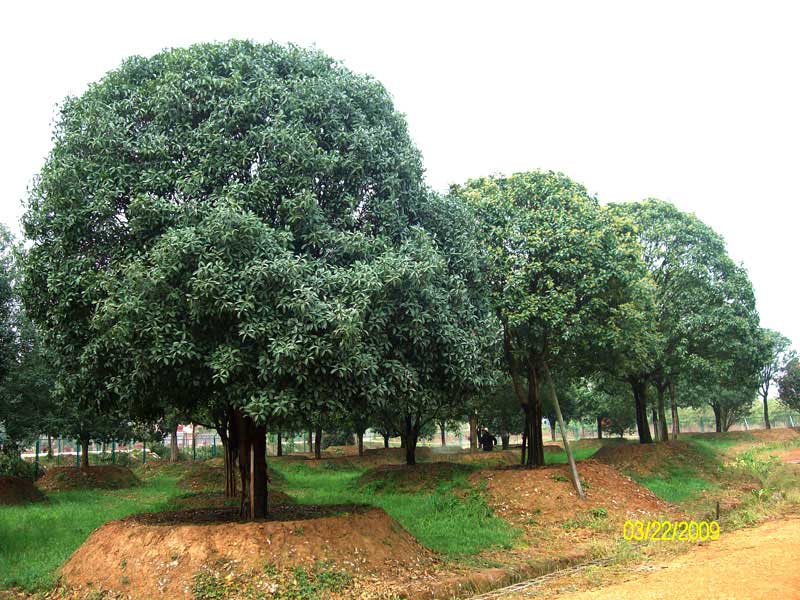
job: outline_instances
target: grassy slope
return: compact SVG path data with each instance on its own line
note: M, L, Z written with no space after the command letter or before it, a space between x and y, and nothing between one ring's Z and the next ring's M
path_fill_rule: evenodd
M158 476L145 481L140 487L117 490L85 490L50 493L47 502L0 508L0 589L18 586L29 590L44 589L52 586L56 578L55 571L74 551L94 529L106 522L140 512L162 510L169 507L170 499L178 494L175 477Z
M486 504L479 490L471 489L467 482L468 472L454 473L450 479L440 481L436 488L413 493L400 492L380 483L359 487L356 483L366 470L352 468L342 469L312 468L302 464L283 463L277 469L286 479L285 491L301 504L366 504L382 508L425 546L448 556L460 556L473 554L491 546L509 547L516 536L515 530L503 520L495 516Z

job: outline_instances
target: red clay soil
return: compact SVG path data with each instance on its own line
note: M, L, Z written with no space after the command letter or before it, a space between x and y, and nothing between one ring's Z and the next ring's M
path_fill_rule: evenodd
M96 488L113 489L132 487L138 484L139 480L129 468L117 465L97 465L85 470L81 470L75 467L49 467L44 476L37 481L38 488L47 491L63 491L77 489L92 489Z
M480 471L472 477L475 482L486 481L490 504L498 515L513 523L525 522L532 518L538 526L560 524L585 514L593 509L604 508L609 518L635 519L653 515L679 514L675 507L661 500L647 489L639 485L612 467L591 459L578 462L578 471L584 485L585 499L579 500L569 477L568 465L554 465L530 470L519 468Z
M770 522L756 528L740 530L723 535L719 541L698 546L689 552L664 564L658 565L648 573L632 569L624 582L590 591L552 595L546 597L561 600L662 600L666 598L678 598L682 600L722 599L727 600L785 600L800 599L800 544L796 543L800 535L800 519L787 519ZM510 600L519 596L509 595L501 597Z
M788 451L781 457L784 463L800 464L800 447L799 448Z
M44 500L44 496L37 488L31 480L23 478L7 476L0 476L0 505L13 505Z
M348 507L350 512L305 519L246 522L227 521L198 524L189 511L182 515L192 522L181 521L181 513L152 515L150 523L144 515L108 523L93 532L62 568L62 581L73 590L108 590L134 598L191 598L193 579L197 573L220 564L235 564L238 571L256 570L263 573L265 563L280 569L301 566L310 567L319 561L328 561L356 576L380 575L381 578L407 576L436 564L437 560L382 510Z

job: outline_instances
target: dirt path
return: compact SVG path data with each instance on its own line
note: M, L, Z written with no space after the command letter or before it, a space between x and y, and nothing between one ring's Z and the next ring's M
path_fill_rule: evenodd
M700 546L676 559L657 566L658 570L642 575L631 574L631 578L621 583L585 592L559 594L557 600L662 600L667 597L685 600L721 600L800 599L800 518L792 518L768 523L756 528L736 531L723 536L719 541ZM525 596L507 595L504 599L520 598Z

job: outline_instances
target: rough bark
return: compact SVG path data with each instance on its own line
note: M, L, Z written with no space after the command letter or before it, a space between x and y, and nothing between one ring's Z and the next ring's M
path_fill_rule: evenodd
M416 462L415 452L418 439L419 429L419 421L412 419L411 415L405 415L404 424L406 444L405 449L406 462L407 466L414 466Z
M670 399L672 422L672 435L673 439L677 439L680 432L680 425L678 413L677 400L675 392L675 383L671 379L668 384L668 388Z
M470 452L476 452L478 448L477 423L477 417L474 413L469 416L469 425L470 447Z
M80 469L83 470L89 469L89 446L90 440L88 432L80 434L80 441L82 446L81 451L81 458Z
M170 433L170 456L169 463L176 463L178 460L178 445L177 424L174 429Z
M510 445L510 436L509 432L501 432L501 439L502 449L504 450L508 450Z
M634 397L636 412L637 429L640 443L651 443L653 442L647 418L646 409L646 384L639 380L633 380L631 384Z
M283 456L282 443L282 434L279 430L277 433L277 442L276 455L279 457Z
M235 412L239 441L238 450L241 485L240 518L251 519L264 518L267 514L268 500L266 454L266 427L262 425L257 425L252 418L237 410Z
M662 441L667 441L669 437L667 426L665 408L665 398L666 384L660 384L656 386L657 392L658 432L657 438Z
M525 404L526 418L526 423L528 427L528 448L526 465L530 468L544 465L544 461L543 438L541 429L542 417L542 406L540 394L539 377L536 367L529 361L528 374L528 392L527 403Z
M364 455L364 441L363 439L364 435L364 431L358 431L356 435L357 435L358 452L358 456L361 457Z
M718 434L723 431L722 419L720 407L718 405L714 404L712 407L714 413L715 421L715 429Z
M596 421L597 419L597 437L598 439L602 439L602 418L601 416L597 416Z
M556 441L556 426L555 419L552 417L548 417L548 421L550 429L551 439L552 443Z
M317 426L314 433L314 453L315 459L321 459L321 450L322 430L321 426Z
M390 439L388 434L383 434L384 448L384 449L388 449L389 447L389 439Z
M653 425L653 437L654 441L659 441L659 424L657 410L655 406L651 410L651 418Z
M441 446L444 447L446 446L446 430L445 423L441 423L439 424L440 428Z

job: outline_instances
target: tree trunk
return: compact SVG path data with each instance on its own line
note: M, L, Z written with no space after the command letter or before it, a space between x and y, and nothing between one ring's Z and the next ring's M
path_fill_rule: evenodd
M718 434L723 431L721 411L719 406L717 404L713 404L712 409L714 413L715 421L715 429Z
M680 426L678 412L677 401L675 391L675 384L671 379L668 384L668 387L670 398L672 421L672 435L673 439L677 439L680 432Z
M598 439L602 439L602 416L597 416L597 437Z
M556 425L555 418L551 417L548 417L548 421L550 428L551 438L551 442L555 442L556 440Z
M86 470L90 468L89 459L89 446L90 440L88 431L84 433L81 433L80 438L82 447L81 452L81 457L80 470Z
M526 464L527 438L527 433L529 429L527 411L525 411L525 419L524 426L522 434L521 453L521 464L524 465Z
M257 425L252 418L237 410L236 417L239 440L238 450L241 485L240 517L249 520L267 517L268 501L266 455L266 427L262 425Z
M389 447L389 440L390 438L388 434L383 434L384 445L384 449L388 449Z
M501 433L501 437L502 449L504 450L508 450L510 445L510 436L509 432L505 431Z
M530 468L544 465L544 461L543 438L541 429L542 417L542 408L537 369L529 361L528 376L528 400L525 407L526 411L526 420L528 427L528 448L526 465Z
M169 463L176 463L178 460L178 445L177 424L174 429L170 433L170 456Z
M279 458L283 456L282 443L282 434L279 430L277 433L277 443L276 454Z
M400 448L406 448L407 446L407 442L406 444L407 439L405 433L401 432L400 437Z
M634 397L636 412L637 429L640 443L652 443L652 439L646 413L646 384L640 381L632 381L631 385Z
M313 432L310 428L308 434L308 451L309 453L313 452Z
M651 410L651 417L653 425L653 435L654 441L659 441L659 424L657 410L655 406Z
M470 447L470 452L476 452L478 447L477 430L477 415L473 412L469 417L469 425Z
M406 445L405 449L406 461L406 466L414 466L416 462L415 452L418 439L418 424L412 421L411 415L405 415L405 433Z
M364 431L358 431L356 435L357 435L358 452L358 456L361 457L364 455L364 441L363 439L364 435Z
M657 385L657 394L658 428L658 433L657 438L661 441L667 441L669 438L666 420L665 405L665 385Z
M551 394L551 398L555 409L565 451L567 455L572 481L579 498L584 499L585 496L579 476L573 454L567 438L566 429L557 396L553 380L547 363L544 363L543 368L544 374Z
M771 429L771 426L769 418L768 408L768 404L767 391L763 395L763 408L765 428L767 429Z
M48 433L47 437L48 439L48 448L47 455L49 459L53 459L52 438L51 434Z
M446 445L446 427L444 422L440 423L441 447L445 447Z
M317 426L315 430L314 445L314 453L315 459L321 459L321 448L322 434L322 430L321 426Z

